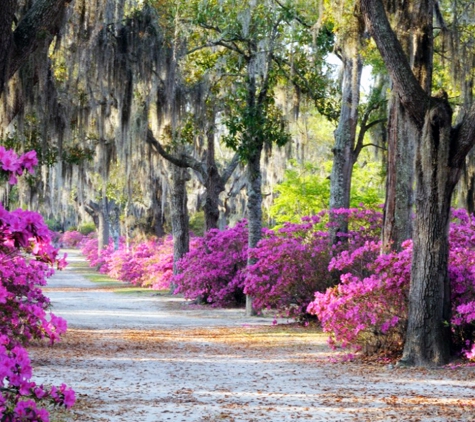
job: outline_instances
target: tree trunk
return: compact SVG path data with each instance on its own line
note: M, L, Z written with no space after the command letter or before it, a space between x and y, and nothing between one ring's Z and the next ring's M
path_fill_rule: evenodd
M463 169L463 174L457 188L458 193L457 198L457 202L458 206L466 209L472 215L475 211L475 152L472 150L467 156L465 165ZM473 102L473 98L474 78L467 78L462 85L463 106L463 110L469 110ZM462 111L460 115L464 114Z
M401 251L401 243L412 237L412 219L414 172L414 158L415 146L420 133L405 110L397 93L394 93L391 99L388 123L388 158L385 205L382 242L384 251L394 250ZM428 3L421 4L419 7L409 8L405 5L395 6L394 15L394 24L399 41L411 66L412 72L423 89L429 94L431 89L432 71L432 42L424 32L416 29L420 27L426 27L432 23L432 13Z
M120 242L120 209L118 205L113 201L108 202L108 212L110 227L110 233L112 237L114 245L114 250L118 250Z
M85 204L85 210L91 217L96 227L97 232L98 236L98 253L108 245L109 241L109 226L107 206L107 198L104 198L100 203L96 203L90 200L89 203Z
M448 236L451 196L460 172L450 168L451 124L452 113L448 102L440 100L428 113L422 137L417 147L416 158L416 212L413 241L413 254L409 300L408 324L402 364L422 366L446 364L450 355L450 328L447 324L450 320L450 284L448 276L448 259L449 247Z
M209 128L207 136L206 178L205 183L206 194L204 207L205 221L205 231L207 232L211 229L219 227L219 216L220 218L219 207L220 201L219 196L222 191L224 191L224 184L216 166L215 155L214 130L210 129Z
M368 26L386 65L396 91L409 118L420 131L416 148L416 208L413 238L413 258L412 262L408 322L402 364L424 366L447 363L450 352L450 329L446 324L450 319L450 286L448 276L448 238L451 195L460 175L466 157L475 142L475 109L474 105L456 128L451 128L452 114L445 92L437 98L431 98L421 82L425 79L412 69L400 44L390 26L381 0L361 0L361 7ZM430 1L410 5L423 16L413 28L423 42L416 44L425 47L417 52L422 61L426 61L426 76L430 79L432 60L432 15L434 3ZM420 72L424 73L424 68L419 68Z
M248 180L247 195L248 231L249 229L248 242L249 249L256 247L261 238L262 230L262 191L261 193L262 178L260 166L260 161L262 149L262 145L259 149L256 145L254 153L249 157L247 165L247 174ZM252 306L252 299L248 294L246 297L246 315L249 316L255 315L256 313ZM248 258L248 265L254 264L254 261Z
M10 77L9 72L10 56L12 52L12 26L15 10L17 6L17 1L13 0L5 0L2 4L2 13L0 13L0 94L2 93Z
M27 13L23 16L13 32L12 28L14 20L14 15L17 11L18 7L18 1L10 0L4 0L2 3L2 11L0 15L0 96L4 91L7 83L10 79L28 59L33 52L41 45L47 47L53 38L59 31L62 18L65 7L71 0L39 0L35 1ZM44 43L45 38L50 42Z
M190 179L186 169L171 164L171 187L170 191L171 199L171 217L174 252L174 259L173 270L174 274L178 273L177 263L189 250L189 222L187 206L187 201L186 182ZM172 285L170 289L172 293L176 286Z
M148 129L147 140L161 156L174 165L184 169L191 168L199 175L201 183L205 184L206 196L204 209L205 213L205 229L206 231L212 228L218 228L220 215L220 193L224 191L226 183L237 166L239 161L237 153L233 158L224 171L222 175L219 174L215 160L214 145L214 133L211 131L208 135L208 148L206 164L203 163L184 153L175 155L168 153L153 135L152 131Z
M151 184L152 188L151 197L151 207L148 211L147 222L151 231L155 236L160 237L165 236L165 231L163 226L164 222L164 211L162 208L162 201L163 189L162 182L160 178L156 176L152 176Z
M345 208L349 208L350 204L351 179L355 158L353 153L355 144L358 115L359 95L362 66L362 62L357 50L357 41L351 40L342 50L343 72L341 109L338 127L335 131L335 144L333 150L334 157L330 181L331 181L330 192L330 210ZM332 244L339 241L338 233L346 233L348 230L348 222L346 218L339 215L330 215L332 222L337 224L331 229L331 234Z
M109 240L110 234L109 223L108 202L107 197L103 197L99 206L98 219L99 224L98 231L98 253L100 254L103 249L109 245Z
M388 123L388 146L386 192L382 241L382 248L385 253L391 250L401 251L402 242L412 237L412 218L414 171L414 150L417 140L417 131L411 123L396 93L391 99Z

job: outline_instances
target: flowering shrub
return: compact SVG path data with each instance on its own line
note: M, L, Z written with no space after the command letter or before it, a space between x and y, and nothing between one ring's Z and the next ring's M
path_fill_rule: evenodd
M63 247L75 248L80 246L82 242L86 239L86 236L85 236L79 232L74 230L75 231L67 231L63 234L61 235L60 240L59 239L60 243Z
M2 177L8 180L9 184L13 185L17 183L17 176L21 176L25 170L31 174L34 174L34 168L38 163L36 151L30 151L24 154L19 157L14 150L6 150L4 146L0 146L0 163L2 172L1 173Z
M101 273L106 274L112 278L144 287L150 287L157 290L169 289L171 280L173 273L173 242L171 236L160 239L152 239L140 242L133 242L127 247L123 238L120 239L119 247L116 251L112 242L99 254L98 251L98 239L92 238L84 242L82 248L82 252L92 267L98 268Z
M335 347L339 342L342 347L349 346L357 350L365 349L368 353L382 349L386 351L398 351L402 345L405 326L407 316L407 298L410 276L410 270L412 250L410 242L406 242L401 253L391 253L387 255L379 255L381 244L377 242L368 242L363 246L350 253L342 253L330 262L329 268L344 271L351 267L367 270L348 272L341 276L341 283L323 293L315 292L315 300L309 304L307 311L318 316L324 330L331 333L330 344Z
M253 297L253 305L256 310L269 309L277 309L282 315L299 318L308 318L307 307L312 300L316 291L323 291L328 287L335 284L337 273L327 269L332 256L343 251L347 253L356 249L367 241L379 238L382 217L379 211L356 209L336 210L335 213L346 216L350 224L350 231L339 236L345 240L333 246L329 245L329 234L328 229L333 225L329 221L329 213L324 211L315 216L302 218L302 224L287 223L276 232L268 231L255 249L250 251L250 256L257 262L248 268L249 274L246 281L245 292Z
M246 221L241 221L234 226L223 231L213 229L207 232L204 237L196 239L196 245L178 262L179 274L173 277L173 282L177 287L174 293L183 293L186 299L199 299L214 306L225 306L243 303L245 297L243 291L246 274L248 233Z
M150 287L157 290L170 288L170 283L173 272L173 241L171 236L159 239L151 239L147 241L132 243L128 249L123 244L118 250L113 252L106 260L108 266L108 270L107 274L113 278L131 283L143 287Z
M30 340L48 338L53 344L66 329L66 321L52 314L46 315L50 302L43 294L40 287L46 284L46 278L53 273L49 265L55 264L61 269L65 264L65 258L58 259L56 250L51 245L51 234L39 214L22 210L6 211L0 204L0 421L49 421L48 412L37 406L44 402L69 407L74 404L74 392L63 384L59 388L53 387L49 389L30 381L32 371L28 355L24 347ZM11 183L16 183L16 176L21 175L25 169L31 172L36 162L36 153L32 151L20 157L0 146L0 159L2 174Z
M90 267L99 267L104 263L100 259L98 251L98 240L96 236L90 235L81 244L81 252L89 263Z
M362 247L350 253L342 252L332 260L329 267L347 272L341 276L341 284L329 289L324 293L316 293L314 301L308 306L308 311L316 315L320 319L324 331L331 333L330 344L371 352L378 350L389 352L400 352L403 344L406 324L412 253L412 241L405 241L402 252L379 255L380 244L368 242ZM475 313L475 216L470 216L463 210L454 210L450 227L449 276L452 294L452 320L446 323L451 323L455 344L461 349L465 348L465 355L470 358L474 355L473 341ZM360 272L354 270L360 268Z
M153 252L150 256L143 259L143 265L144 271L137 283L143 286L149 286L153 289L158 290L168 290L170 289L173 276L173 238L168 236L155 242L156 246L153 248ZM195 242L194 238L190 238L190 249L193 249Z

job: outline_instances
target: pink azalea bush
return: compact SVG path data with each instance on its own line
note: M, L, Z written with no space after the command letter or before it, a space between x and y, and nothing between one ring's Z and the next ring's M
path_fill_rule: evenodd
M89 262L90 266L98 268L101 273L106 274L112 278L139 286L144 287L149 287L156 290L169 290L170 284L173 273L173 242L171 236L163 238L157 238L141 241L132 241L128 247L122 237L119 242L119 247L116 251L112 242L99 253L98 248L98 242L96 238L91 238L83 243L82 250L83 254Z
M47 312L51 302L43 295L41 288L53 271L49 265L56 264L59 269L65 266L65 257L58 260L57 251L51 244L51 234L40 215L33 212L21 210L7 211L0 204L0 421L30 421L45 422L49 420L49 413L41 406L45 404L59 405L69 407L73 405L75 400L73 390L64 385L48 388L31 381L32 369L25 346L32 340L48 338L51 343L58 341L60 335L66 331L66 321ZM36 162L36 153L32 151L20 157L10 150L0 147L0 160L2 175L12 183L26 170L31 172Z
M338 272L328 270L329 262L335 254L356 250L367 241L379 238L382 216L378 211L357 208L346 210L336 210L334 213L349 220L349 233L340 233L339 237L343 240L331 246L329 230L333 224L329 220L329 212L323 211L315 216L302 218L302 224L288 223L275 232L267 231L257 247L250 251L250 256L256 263L249 267L244 292L253 297L253 305L256 310L275 309L282 315L302 319L308 318L307 307L314 297L316 291L323 291L337 282Z
M308 311L318 317L324 330L330 333L330 344L335 347L340 346L368 352L382 351L387 352L400 352L404 341L405 328L407 321L407 310L412 254L412 241L405 241L402 252L379 255L380 247L379 242L368 242L363 246L349 253L344 251L332 259L329 268L344 271L340 284L322 293L317 291L314 301L308 305ZM452 320L446 322L452 326L454 343L461 349L465 349L465 355L472 359L474 354L475 285L475 216L470 216L463 210L454 210L450 230L449 274L452 296Z
M98 238L93 235L89 235L81 244L81 252L89 263L90 267L100 267L104 262L100 258L98 247Z
M196 245L178 262L179 274L173 277L173 282L177 287L174 293L183 293L184 297L192 300L197 299L214 306L225 306L242 304L245 298L243 291L246 274L248 234L247 222L243 220L234 226L223 231L213 229L207 232L204 237L196 239Z
M71 230L73 231L67 231L61 235L59 241L62 246L63 247L72 248L76 248L80 246L82 242L84 242L87 237L75 230Z
M13 149L7 150L4 146L0 146L0 165L2 177L8 180L9 184L13 185L17 183L17 176L21 176L27 170L30 174L34 174L34 169L38 163L36 151L29 151L19 157Z

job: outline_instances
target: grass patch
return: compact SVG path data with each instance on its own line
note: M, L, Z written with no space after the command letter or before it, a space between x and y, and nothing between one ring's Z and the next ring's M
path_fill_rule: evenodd
M142 294L146 293L150 294L154 292L152 289L140 287L129 287L126 285L127 286L117 290L114 290L114 293L123 294Z
M114 288L118 290L126 289L130 286L127 283L117 280L111 278L106 275L100 273L88 272L84 272L83 274L85 278L101 287Z
M88 271L83 274L86 278L96 284L100 287L112 288L112 292L119 294L140 295L146 293L150 294L154 291L149 288L138 287L134 286L129 283L121 281L111 278L106 275L100 273Z
M106 288L114 293L136 295L142 295L145 293L152 294L156 293L161 294L167 293L167 291L157 291L149 288L137 287L129 283L117 280L100 273L93 268L92 269L86 261L76 261L68 263L68 269L73 271L77 274L80 274L90 281L98 285L99 288ZM76 254L70 254L74 256Z
M123 284L123 282L114 279L109 277L106 275L99 273L89 273L85 275L87 279L95 283L99 283L101 284L105 283L110 284Z

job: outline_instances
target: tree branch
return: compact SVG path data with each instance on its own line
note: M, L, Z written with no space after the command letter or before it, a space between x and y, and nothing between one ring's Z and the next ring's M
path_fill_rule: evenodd
M230 163L227 165L222 174L221 177L223 184L224 185L225 185L238 165L239 163L239 155L237 152L233 157Z
M384 151L387 151L387 148L384 147L373 143L362 144L362 149L366 147L372 146L376 148L380 149Z
M281 21L279 19L275 24L272 29L272 33L270 41L270 46L269 50L267 54L267 61L266 72L262 84L261 89L258 95L258 104L263 104L267 96L269 88L271 70L274 57L275 42L278 32L278 27Z
M11 78L27 60L32 53L36 50L46 37L51 37L55 35L59 32L65 6L71 2L71 0L37 0L20 21L13 34L13 48L7 74L7 80Z
M0 94L1 94L9 78L8 72L11 52L12 48L12 26L14 18L15 9L17 5L17 1L13 0L6 0L1 3L2 10L0 14Z
M204 179L206 179L206 170L201 162L190 156L186 154L181 154L180 157L175 156L167 152L160 143L154 136L151 130L149 128L147 132L146 142L150 144L160 155L168 161L177 166L183 168L190 168L196 171Z
M229 41L221 40L216 40L218 41L213 41L210 43L216 46L221 46L227 49L234 51L242 56L248 60L249 56L233 42Z
M453 129L454 131L458 131L458 136L452 136L452 138L456 143L456 145L452 145L451 149L454 153L450 161L451 167L460 168L464 161L466 156L475 143L475 104L473 104L468 113L459 126Z
M374 39L389 72L395 90L400 98L403 105L420 131L422 129L426 112L429 106L430 98L425 92L415 77L405 54L394 32L391 28L382 2L381 0L361 0L361 8L367 25L371 34Z
M299 17L295 11L294 11L293 15L293 19L297 21L299 23L304 27L308 29L314 28L313 27L313 26L304 21L300 16ZM277 5L287 12L290 12L290 9L279 1L280 0L274 0Z
M378 119L373 121L364 126L365 131L367 131L373 127L374 126L378 124L384 123L388 121L387 120L386 118L381 118L383 119Z

